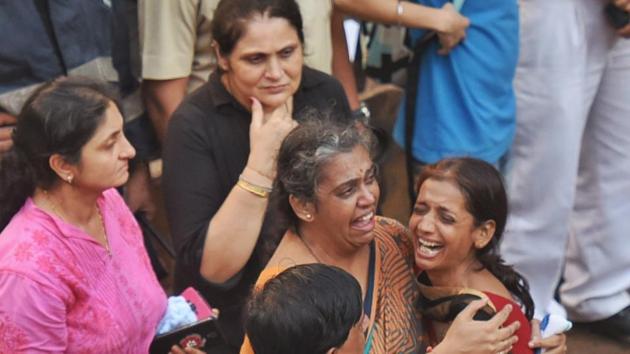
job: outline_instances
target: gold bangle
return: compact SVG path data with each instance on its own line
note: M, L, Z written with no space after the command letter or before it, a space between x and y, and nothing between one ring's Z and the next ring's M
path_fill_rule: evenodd
M272 190L271 188L268 188L254 184L244 179L242 175L241 175L236 185L244 190L249 192L259 197L264 198L268 198Z

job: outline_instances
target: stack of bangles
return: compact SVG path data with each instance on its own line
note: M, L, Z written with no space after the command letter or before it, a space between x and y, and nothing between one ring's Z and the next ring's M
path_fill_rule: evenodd
M268 198L273 188L258 185L251 182L244 178L242 174L241 174L238 181L236 185L244 190L262 198Z

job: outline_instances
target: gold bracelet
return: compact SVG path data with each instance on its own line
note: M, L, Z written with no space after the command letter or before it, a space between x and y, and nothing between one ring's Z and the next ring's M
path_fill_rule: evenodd
M273 189L254 184L248 181L241 175L236 185L244 190L249 192L259 197L264 198L268 198L272 190Z

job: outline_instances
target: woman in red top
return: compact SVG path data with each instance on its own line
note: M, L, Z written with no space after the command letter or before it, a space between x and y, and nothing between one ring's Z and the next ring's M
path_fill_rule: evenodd
M513 307L511 316L504 324L520 321L520 327L517 333L518 341L513 347L512 354L533 353L528 345L531 335L530 321L533 314L533 302L529 294L527 282L523 277L503 262L497 251L507 218L507 198L500 174L493 166L480 160L469 158L452 158L426 167L421 174L418 184L418 195L410 221L410 228L414 235L416 266L423 271L420 277L421 302L420 307L426 323L425 332L432 346L440 342L455 315L472 299L483 298L488 299L488 305L475 316L481 320L508 305Z

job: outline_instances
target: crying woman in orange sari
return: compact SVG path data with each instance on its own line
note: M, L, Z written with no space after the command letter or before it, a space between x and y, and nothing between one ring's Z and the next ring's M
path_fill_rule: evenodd
M286 219L285 226L289 228L280 241L265 269L257 281L257 287L274 275L291 266L312 263L321 263L339 267L354 276L360 284L364 306L363 333L365 337L364 353L424 353L420 317L416 308L419 293L413 269L414 262L413 241L406 228L396 221L375 215L380 193L377 181L377 168L370 155L372 141L351 125L345 126L320 120L305 122L293 130L285 139L278 154L277 175L272 197L276 207ZM432 349L432 353L457 353L462 352L491 353L508 352L516 338L512 336L519 324L501 327L510 311L499 311L490 321L475 321L472 316L485 304L482 300L471 304L457 316L443 340ZM252 353L256 351L246 339L240 353ZM308 354L311 348L295 348L296 352ZM339 348L328 348L328 352L345 353Z

